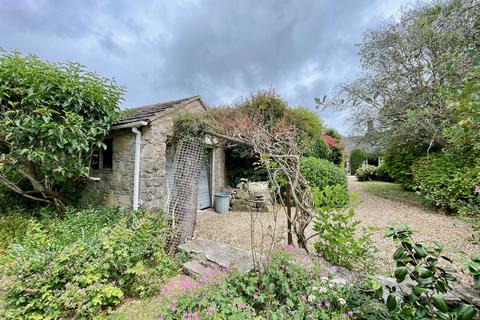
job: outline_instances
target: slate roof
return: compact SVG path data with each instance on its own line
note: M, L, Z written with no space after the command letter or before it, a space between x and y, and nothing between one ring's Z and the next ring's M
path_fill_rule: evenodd
M365 142L365 137L359 136L348 136L346 137L342 137L342 143L344 144L346 153L349 154L353 149L358 148L362 149L369 150L371 149L369 145Z
M131 123L139 121L143 121L150 122L161 116L161 112L162 113L173 108L188 104L188 103L197 99L201 101L200 95L186 98L149 105L139 107L131 109L129 109L131 113L126 117L116 122L113 126L117 126Z

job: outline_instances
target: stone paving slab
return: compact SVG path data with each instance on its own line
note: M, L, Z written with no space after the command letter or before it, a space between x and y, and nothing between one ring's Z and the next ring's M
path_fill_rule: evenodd
M178 246L179 249L191 255L196 261L202 261L214 264L224 268L232 268L237 269L243 272L247 272L253 270L253 263L251 253L247 251L236 248L223 244L216 243L210 240L196 239Z

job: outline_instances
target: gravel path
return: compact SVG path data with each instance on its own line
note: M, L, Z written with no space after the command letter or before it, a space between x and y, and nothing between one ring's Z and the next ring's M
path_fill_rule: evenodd
M361 221L361 225L366 226L371 226L379 228L374 233L373 238L376 245L379 250L378 255L379 258L378 265L381 271L386 272L392 272L394 267L391 257L395 249L394 245L391 239L384 239L383 234L386 227L402 223L409 224L416 233L413 237L420 242L430 243L434 240L444 244L446 249L457 249L469 254L480 251L480 246L472 243L471 239L475 231L471 225L454 217L444 215L426 210L417 206L383 198L373 195L362 190L362 183L357 181L355 177L349 177L349 190L356 193L361 202L357 209L357 219ZM460 273L458 275L464 283L470 280L467 276ZM456 264L457 269L460 270L461 264ZM456 256L453 252L448 256Z
M381 273L391 273L394 267L391 257L395 249L392 240L383 237L385 227L403 223L409 224L416 232L415 238L419 241L428 243L435 240L444 244L446 248L456 248L469 254L480 251L480 246L473 244L470 240L475 231L470 224L452 217L430 212L416 206L378 197L363 191L362 184L353 176L348 179L349 191L357 193L360 203L356 210L356 218L361 221L361 226L370 226L378 228L373 232L373 239L378 251L377 265ZM222 215L210 210L203 210L198 217L195 237L207 239L227 244L250 251L250 214L246 212L232 212ZM268 225L272 226L272 215L267 213L258 213L257 217L266 230ZM283 212L279 212L277 225L280 226L280 236L285 238L285 230L286 220ZM462 282L470 281L468 277L459 273L459 277ZM460 264L456 264L457 269L461 268Z

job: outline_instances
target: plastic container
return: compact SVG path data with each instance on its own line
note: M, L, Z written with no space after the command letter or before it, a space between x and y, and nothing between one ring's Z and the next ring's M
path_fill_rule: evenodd
M223 214L228 213L229 209L230 201L230 193L228 192L217 192L219 193L215 193L215 210L217 213L221 213Z

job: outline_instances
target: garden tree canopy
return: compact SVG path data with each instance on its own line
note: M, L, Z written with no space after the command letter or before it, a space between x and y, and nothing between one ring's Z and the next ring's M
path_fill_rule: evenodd
M0 182L11 190L33 200L50 203L61 206L72 197L73 188L89 178L89 165L94 147L103 147L102 140L118 116L118 104L121 100L124 90L112 80L100 77L93 73L85 71L84 67L75 63L51 63L43 61L33 55L23 56L16 52L3 52L0 56Z
M441 93L444 86L462 87L464 76L474 65L480 51L480 7L475 0L451 0L446 2L436 1L432 3L418 4L402 13L400 20L392 20L381 27L367 32L360 46L360 58L364 73L354 81L344 84L341 88L341 98L335 101L316 100L320 104L332 104L344 107L351 107L353 121L360 128L366 128L366 123L372 118L386 145L391 145L399 142L408 143L445 146L446 142L441 130L451 124L453 115L447 108L446 97Z

